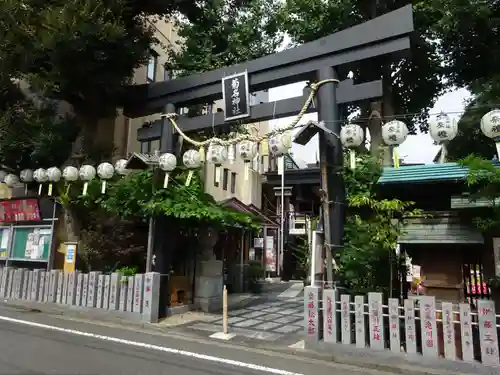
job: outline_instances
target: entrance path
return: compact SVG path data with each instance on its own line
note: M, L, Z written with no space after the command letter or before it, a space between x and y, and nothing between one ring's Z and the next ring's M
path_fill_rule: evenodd
M270 298L268 296L267 300L263 299L245 308L233 311L229 311L228 330L233 336L232 340L239 341L258 340L277 342L290 345L300 340L303 326L303 297L285 298ZM196 322L184 325L183 328L200 332L204 332L208 336L218 332L222 332L222 316L218 315L203 322Z

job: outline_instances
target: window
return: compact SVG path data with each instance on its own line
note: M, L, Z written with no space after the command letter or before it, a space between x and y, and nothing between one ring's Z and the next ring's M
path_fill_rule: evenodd
M217 167L217 166L214 165L214 185L215 187L219 187L218 176L219 171Z
M149 154L151 151L151 142L149 141L145 142L141 142L140 147L140 152L144 154Z
M164 67L164 79L162 80L167 81L169 81L171 76L170 71L169 72L168 68Z
M147 81L150 82L154 82L156 77L157 57L157 55L153 52L150 53L152 54L151 56L148 63L147 70Z
M231 184L230 191L233 195L235 193L236 187L236 178L237 174L233 172L231 174Z
M223 190L227 190L228 186L228 178L229 170L226 168L224 168L223 173Z

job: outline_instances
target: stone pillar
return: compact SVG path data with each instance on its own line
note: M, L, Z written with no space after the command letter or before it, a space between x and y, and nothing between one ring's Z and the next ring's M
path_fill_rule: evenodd
M78 276L79 272L78 271L74 271L69 274L67 292L66 303L69 305L75 305L76 301L76 290L78 282Z
M3 298L8 298L7 291L8 291L9 271L10 268L8 267L4 267L3 269L2 276L0 282L0 297Z
M219 311L222 307L223 275L223 262L216 259L213 248L217 241L218 233L211 230L204 230L200 237L200 245L202 249L199 262L196 268L197 272L195 279L195 296L194 301L195 307L200 309L205 312Z
M48 277L48 276L47 272L42 270L41 272L40 270L40 274L38 286L38 300L39 302L43 302L44 300L45 286L45 282Z
M116 272L111 274L110 286L109 307L110 310L118 310L119 306L120 295L121 277L122 277L121 273Z
M142 313L143 294L144 274L136 274L134 277L134 291L133 312L136 313Z
M304 337L306 345L317 345L322 337L322 320L319 303L321 299L320 292L320 287L315 286L304 287Z
M155 272L145 273L144 290L144 295L142 317L143 321L150 323L154 323L158 322L159 316L159 308L160 286L160 273Z
M31 290L30 295L30 300L34 301L38 301L39 297L40 287L39 288L40 282L41 270L36 268L33 272L33 274L32 281L30 285Z
M101 272L97 271L92 271L94 272L90 272L89 277L88 287L87 298L87 307L89 307L93 308L97 306L97 288L98 284L99 276Z
M128 276L127 291L126 311L131 312L133 311L134 297L134 283L135 277L133 276Z
M97 289L96 294L96 307L99 308L103 308L103 304L104 288L105 275L99 274L101 275L98 275Z

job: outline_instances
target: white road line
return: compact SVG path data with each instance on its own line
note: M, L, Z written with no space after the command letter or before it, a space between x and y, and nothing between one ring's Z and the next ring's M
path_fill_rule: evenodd
M304 284L301 282L299 283L294 283L286 290L280 294L279 293L278 298L291 298L296 297L301 293L304 288Z
M304 375L302 374L269 367L222 358L198 353L192 352L145 343L128 340L107 336L99 335L87 332L64 328L28 321L2 316L0 316L0 320L13 323L71 334L86 337L127 345L137 347L159 351L167 353L179 355L212 362L222 364L259 371L272 374L281 375Z

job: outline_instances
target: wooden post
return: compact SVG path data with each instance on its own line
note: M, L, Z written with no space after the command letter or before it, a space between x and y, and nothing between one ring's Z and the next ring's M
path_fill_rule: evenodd
M228 304L227 297L228 297L226 285L224 285L223 292L223 334L226 335L228 334Z

